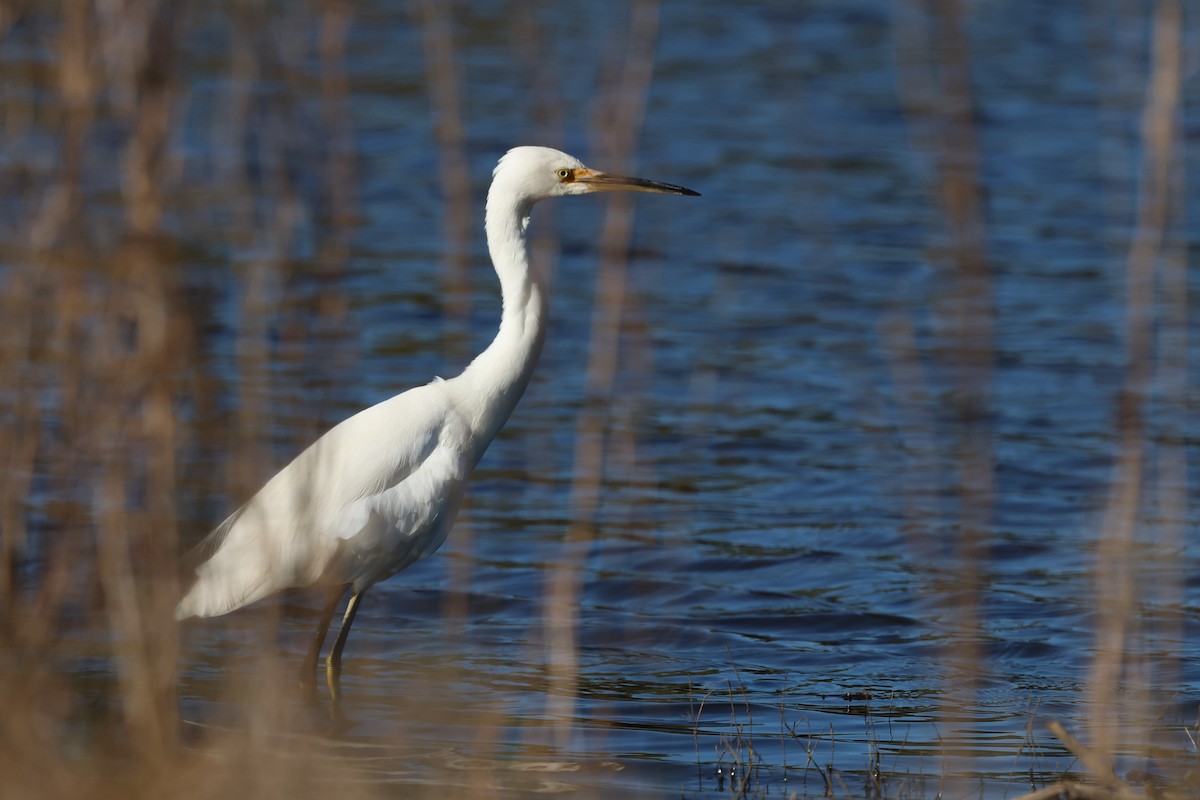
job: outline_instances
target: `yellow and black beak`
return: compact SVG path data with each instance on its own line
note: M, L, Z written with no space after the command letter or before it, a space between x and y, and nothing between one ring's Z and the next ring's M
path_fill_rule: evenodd
M573 181L585 185L592 191L630 191L688 196L700 196L698 192L679 186L651 180L615 175L585 168L572 170Z

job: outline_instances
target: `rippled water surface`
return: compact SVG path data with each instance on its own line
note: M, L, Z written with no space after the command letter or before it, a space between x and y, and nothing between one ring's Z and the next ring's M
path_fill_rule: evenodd
M656 50L633 160L613 168L696 188L702 198L638 196L620 315L616 376L598 380L596 329L610 303L599 242L613 231L607 199L567 200L534 212L539 257L554 260L550 331L538 372L512 419L480 464L458 527L440 553L368 592L348 645L344 685L350 730L328 745L361 760L367 781L445 780L446 769L495 753L535 788L587 787L693 797L728 792L725 776L753 765L756 791L824 791L821 767L844 793L857 794L876 758L896 794L908 782L934 797L945 774L999 797L1053 778L1073 762L1041 725L1056 718L1088 738L1087 695L1105 586L1094 573L1113 494L1129 477L1117 470L1119 399L1127 381L1128 255L1136 214L1150 26L1141 9L981 2L967 4L971 143L957 150L923 37L946 35L909 3L665 3L658 9ZM254 267L280 244L266 237L216 244L184 238L181 268L204 356L219 379L215 407L194 409L217 430L231 431L248 402L263 421L257 458L180 504L188 536L200 536L325 427L403 388L457 372L495 331L499 292L482 243L482 201L494 160L514 143L553 143L603 170L608 118L596 105L636 40L625 4L557 3L532 11L499 1L456 10L452 28L470 193L467 289L449 305L445 242L449 212L427 71L428 43L406 4L359 3L347 38L345 134L354 152L355 212L341 271L299 270L275 285ZM1141 704L1165 753L1186 753L1200 691L1195 646L1200 602L1195 415L1185 398L1195 389L1195 270L1170 290L1164 259L1152 295L1154 328L1131 574L1139 595L1120 692ZM221 172L234 146L217 125L235 92L225 70L223 11L208 11L181 55L189 96L180 139L182 185ZM221 693L261 642L262 609L187 628L182 690L184 715L193 725L226 724ZM293 131L255 130L253 109L271 104L271 75L253 89L246 174L261 182L286 162L301 200L322 174L303 160L304 126L323 113L318 98L299 96ZM978 251L958 251L943 194L947 153L964 153L979 189ZM300 264L321 264L325 218L320 208L297 218L283 249ZM1195 253L1197 187L1179 169L1178 216L1166 235L1184 259ZM227 434L185 446L184 475L226 475ZM278 642L297 664L312 620L289 617ZM256 372L241 342L264 307L266 350ZM1183 97L1195 98L1195 50L1186 50ZM1182 112L1188 161L1194 162L1194 111ZM236 222L236 210L212 212L211 230ZM296 59L294 67L316 86L319 65ZM976 255L982 280L963 278ZM1162 766L1132 757L1123 769Z

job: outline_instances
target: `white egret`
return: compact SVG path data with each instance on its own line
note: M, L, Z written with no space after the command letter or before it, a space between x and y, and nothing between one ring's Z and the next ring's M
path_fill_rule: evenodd
M318 656L339 600L349 589L351 593L338 634L326 660L326 677L335 705L338 701L342 651L365 590L438 549L445 539L461 503L469 475L522 396L543 346L547 313L546 279L529 263L527 232L532 205L543 199L615 190L694 196L699 193L671 184L607 174L585 167L578 159L553 149L527 146L511 149L497 164L487 198L485 223L488 247L502 289L502 317L496 338L459 376L413 388L353 415L327 432L270 480L195 548L195 580L176 608L176 618L220 616L286 588L324 586L329 590L318 629L305 661L301 680L311 689Z

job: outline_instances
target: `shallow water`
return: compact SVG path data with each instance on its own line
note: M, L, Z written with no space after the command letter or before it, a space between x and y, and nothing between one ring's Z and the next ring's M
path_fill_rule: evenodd
M903 3L663 3L644 121L631 171L698 189L702 198L637 198L616 379L597 399L586 381L605 201L588 199L536 210L534 224L556 257L551 330L537 375L512 420L479 466L461 522L442 552L369 592L348 645L344 685L351 728L335 746L361 757L366 781L444 780L447 768L487 753L549 790L579 786L691 797L728 791L725 775L753 764L755 789L822 792L822 778L805 765L805 748L857 793L875 752L895 794L910 782L932 797L947 772L968 789L1008 795L1056 776L1072 762L1040 725L1052 718L1083 734L1100 596L1094 572L1117 451L1117 399L1125 380L1126 257L1135 215L1148 23L1138 9L1085 11L1071 4L972 3L967 10L974 114L992 328L957 277L937 188L936 126L900 96L913 82L909 34L929 21ZM465 318L443 306L443 205L421 36L404 4L360 3L348 40L349 134L357 160L356 210L344 270L321 273L324 217L303 214L283 248L296 272L266 289L268 357L256 368L237 343L253 328L255 265L279 244L269 238L220 239L236 213L192 198L212 237L185 243L179 266L201 328L198 346L219 382L208 428L230 427L247 401L266 422L245 481L207 477L180 502L183 529L199 536L323 428L405 387L456 372L495 330L498 292L481 244L482 199L494 159L512 144L545 141L592 161L606 130L592 98L629 38L624 5L569 2L531 11L492 1L461 12L454 27L472 205ZM1186 753L1200 688L1195 652L1200 567L1194 416L1182 399L1195 387L1195 348L1172 352L1174 334L1197 336L1193 321L1173 330L1160 283L1134 574L1141 596L1123 693L1146 688L1156 743ZM181 140L185 188L235 159L215 122L233 94L220 52L223 11L198 14L183 58L190 94ZM182 689L185 717L204 725L255 642L254 615L189 628ZM301 201L313 194L303 122L319 116L315 61L294 58L298 128L247 150L252 183L291 158ZM224 475L226 436L187 442L182 473ZM576 468L590 419L604 424L602 480L593 488ZM1193 181L1180 188L1186 212L1168 236L1194 254L1197 189ZM285 624L283 649L298 661L309 620ZM577 607L548 592L556 576L577 584ZM1194 49L1186 62L1185 97L1195 96ZM978 344L984 355L962 367L961 346ZM253 91L265 107L274 85L264 77ZM1188 307L1197 299L1197 275L1186 273ZM344 315L323 313L326 297L344 302ZM549 622L574 607L574 628ZM1121 768L1167 768L1133 758Z

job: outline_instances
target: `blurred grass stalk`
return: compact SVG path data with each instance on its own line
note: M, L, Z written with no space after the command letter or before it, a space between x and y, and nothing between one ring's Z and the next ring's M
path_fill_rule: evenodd
M956 466L956 473L946 477L954 491L958 521L948 533L953 539L945 543L929 532L928 511L910 507L910 542L920 561L939 566L927 586L950 630L943 643L940 666L945 683L941 716L945 753L963 753L959 722L970 717L961 710L977 707L979 687L986 683L988 671L982 615L985 565L996 505L994 434L991 426L993 365L996 351L992 269L986 254L987 237L974 106L970 82L970 51L962 4L957 0L895 1L895 47L900 76L898 90L909 123L914 151L927 161L927 191L941 215L944 229L935 232L927 258L941 274L945 291L936 297L931 311L936 339L929 351L946 355L946 362L923 365L911 309L898 308L883 323L883 334L894 357L892 373L904 405L897 413L920 433L921 467L901 465L897 472L908 480L944 460ZM905 496L927 495L931 487L913 487ZM940 399L952 402L942 415L932 404ZM938 429L938 416L948 417L947 429Z
M607 470L634 475L633 426L618 417L632 413L629 403L637 403L637 397L618 397L615 391L623 334L630 343L631 357L643 356L648 347L643 337L629 336L625 315L628 299L626 290L634 217L634 195L620 192L607 197L600 239L585 385L585 403L576 420L571 495L571 520L563 545L563 555L547 577L543 624L550 681L545 715L556 724L555 743L565 750L574 727L579 689L579 612L584 568L594 536ZM628 30L621 37L626 47L614 46L591 117L593 161L616 173L629 174L642 129L655 58L660 9L657 0L633 0Z
M1095 651L1088 687L1090 745L1102 755L1151 744L1152 725L1162 712L1158 705L1169 699L1155 689L1169 689L1178 673L1167 663L1150 661L1150 653L1168 653L1176 660L1182 655L1175 646L1152 646L1154 639L1165 634L1162 644L1182 642L1181 619L1169 620L1166 631L1152 631L1163 623L1143 616L1152 607L1181 610L1183 576L1173 555L1183 552L1187 499L1186 457L1183 448L1183 428L1186 412L1187 317L1186 238L1169 235L1182 218L1184 170L1180 135L1183 15L1179 0L1159 0L1153 16L1150 69L1141 129L1142 161L1135 226L1126 264L1125 333L1125 383L1116 404L1116 456L1096 554L1095 590L1099 609ZM1148 405L1155 397L1169 435L1159 438L1147 423ZM1161 309L1156 308L1156 275L1161 283ZM1157 361L1155 351L1155 326L1159 328Z

